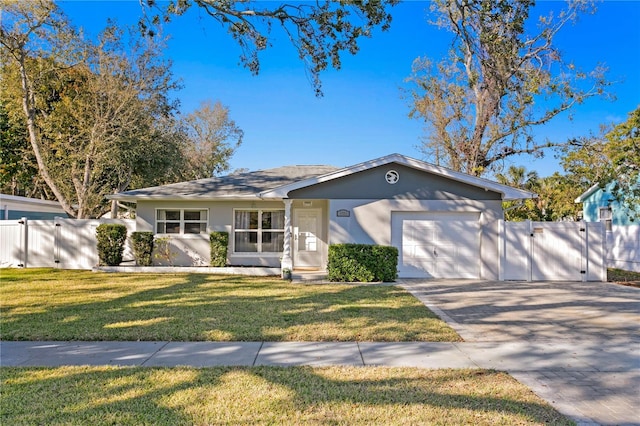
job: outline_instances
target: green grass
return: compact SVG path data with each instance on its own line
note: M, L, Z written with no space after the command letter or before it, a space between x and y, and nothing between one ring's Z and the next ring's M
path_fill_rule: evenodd
M383 424L387 425L428 424L520 425L533 424L574 424L505 373L481 370L430 370L407 368L359 367L337 367L317 368L303 367L203 368L170 368L63 367L59 368L0 368L2 387L0 425L57 425L61 424L126 425L317 424Z
M46 269L2 269L0 273L0 327L2 340L53 340L234 341L460 341L460 336L405 290L395 286L297 285L278 279L221 276L194 274L112 274L96 272Z

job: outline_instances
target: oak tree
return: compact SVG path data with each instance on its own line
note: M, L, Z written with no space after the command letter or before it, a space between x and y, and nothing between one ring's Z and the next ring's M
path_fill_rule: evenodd
M273 28L277 26L290 42L305 65L317 95L322 94L319 74L330 66L336 69L341 68L341 57L344 52L355 54L359 49L358 41L363 37L370 37L374 28L388 29L392 18L388 8L398 3L398 0L355 1L351 0L280 3L245 0L172 0L166 3L155 0L140 0L146 5L144 18L140 20L140 26L143 32L153 34L162 23L167 22L194 6L205 12L231 36L241 49L240 62L254 74L258 74L260 70L259 53L270 47L274 37Z
M599 67L587 73L581 71L565 60L554 44L555 35L566 25L575 21L580 14L591 10L589 3L581 0L570 0L566 9L556 15L539 16L536 27L532 21L534 0L436 0L432 6L436 25L452 33L452 45L447 57L437 62L429 58L419 58L415 61L412 82L412 116L425 120L428 133L423 144L424 153L434 162L475 175L481 175L489 170L497 171L503 160L518 154L542 155L545 149L558 142L538 141L531 132L534 127L547 123L555 117L593 96L604 95L607 82L604 77L604 69Z
M181 151L184 162L178 173L178 180L192 180L206 178L229 169L229 160L241 143L243 136L243 132L230 117L229 109L220 102L203 101L196 110L186 115L181 121L184 134L183 141L180 146Z
M97 43L85 40L76 32L54 3L49 1L17 2L3 0L3 17L0 27L0 41L3 57L10 60L2 63L2 101L10 111L21 111L29 141L40 175L54 196L69 215L79 218L98 216L108 210L104 195L126 189L134 179L152 180L169 167L171 154L179 151L171 144L176 140L161 132L158 123L170 119L175 106L169 100L167 94L174 87L168 67L159 57L160 50L147 40L131 37L124 44L122 32L112 25L103 32Z

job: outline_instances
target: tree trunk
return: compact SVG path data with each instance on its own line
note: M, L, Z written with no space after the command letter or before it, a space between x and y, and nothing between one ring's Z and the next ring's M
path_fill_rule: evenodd
M34 111L35 96L31 84L28 79L25 62L25 56L22 51L20 55L19 65L22 89L22 103L27 122L27 126L30 143L33 149L34 153L39 169L40 174L53 193L65 212L72 217L76 217L77 213L63 195L49 174L47 167L44 161L40 150L35 122L35 109Z
M118 209L117 200L112 200L111 203L111 218L113 219L117 218Z

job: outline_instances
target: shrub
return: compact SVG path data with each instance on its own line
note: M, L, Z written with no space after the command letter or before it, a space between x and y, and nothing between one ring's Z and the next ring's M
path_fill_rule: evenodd
M152 266L152 256L154 245L154 237L153 232L133 232L131 237L132 241L132 247L137 266Z
M127 230L125 226L121 224L101 224L96 228L97 244L97 248L99 259L99 265L118 266L122 261L122 257L127 234Z
M210 233L210 256L211 258L210 265L216 267L223 267L227 265L227 255L228 249L229 237L228 232L216 231Z
M329 246L328 257L328 278L331 281L362 282L385 281L384 282L394 281L397 276L398 249L390 246L383 246L359 244L335 244Z

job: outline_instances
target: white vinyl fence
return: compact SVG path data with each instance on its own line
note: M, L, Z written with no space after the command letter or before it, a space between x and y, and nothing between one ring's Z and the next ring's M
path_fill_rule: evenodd
M603 225L598 222L500 222L500 280L551 281L607 281L605 258L605 237Z
M606 266L640 272L640 226L614 226L612 230L605 232L600 222L508 222L500 221L499 243L500 251L500 280L606 281ZM103 223L120 223L126 226L130 235L135 229L135 220L108 219L84 220L58 218L54 220L0 220L0 267L55 267L65 269L90 269L98 264L96 241L96 227ZM186 252L194 265L206 264L203 259L207 257L208 243L204 238L202 246L193 247ZM134 265L129 237L125 246L124 265Z
M606 258L607 266L631 271L640 272L640 225L624 226L619 226L613 225L611 231L606 231L606 248L607 246Z
M90 269L98 264L98 258L96 242L96 226L105 223L119 223L126 226L129 234L135 230L135 219L95 219L85 220L58 218L54 220L0 220L0 267L52 267L64 269ZM127 239L123 260L133 261L133 256Z

